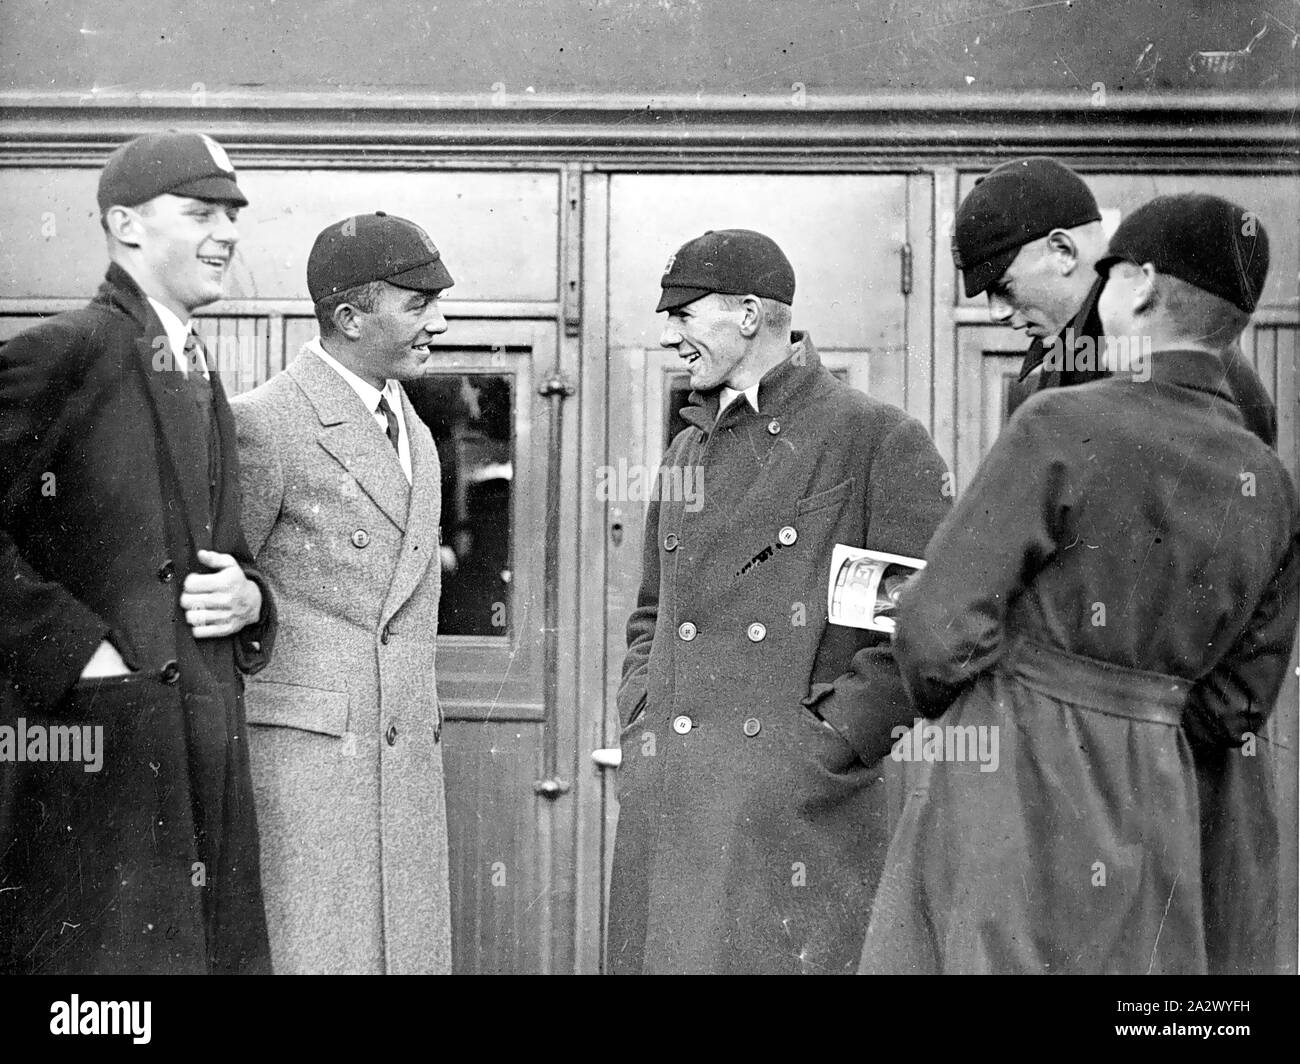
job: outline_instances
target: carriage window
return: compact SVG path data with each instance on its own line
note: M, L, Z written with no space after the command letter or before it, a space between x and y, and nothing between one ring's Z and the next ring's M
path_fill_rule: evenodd
M438 629L442 635L506 636L511 624L511 541L514 457L513 425L514 377L508 374L437 373L405 385L413 405L432 433L438 450L442 476L442 587Z

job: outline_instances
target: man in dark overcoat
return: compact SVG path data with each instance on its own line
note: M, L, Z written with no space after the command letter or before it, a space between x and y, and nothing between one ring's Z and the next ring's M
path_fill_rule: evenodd
M1009 161L978 180L958 208L954 224L953 255L968 297L987 294L991 321L1024 332L1031 340L1011 395L1013 407L1036 390L1085 383L1106 377L1103 331L1096 303L1104 283L1094 268L1108 246L1095 197L1079 174L1048 157L1028 157ZM1250 430L1274 448L1277 440L1276 408L1236 341L1223 353L1226 381Z
M87 307L53 317L14 338L0 352L0 515L0 672L5 680L3 725L28 736L76 727L85 738L101 735L100 768L29 756L0 763L0 969L28 973L248 973L269 971L240 676L267 664L275 628L271 597L253 568L241 529L235 433L217 367L188 326L193 309L220 299L238 236L233 222L245 200L224 150L205 135L168 132L140 137L114 151L100 176L98 198L111 261L104 284Z
M950 734L997 734L1002 757L995 772L967 760L935 758L928 782L909 793L874 907L861 962L864 972L1049 973L1204 973L1209 965L1203 898L1200 802L1193 748L1249 760L1283 681L1300 612L1300 517L1295 489L1276 454L1248 429L1224 379L1220 353L1247 325L1268 270L1267 236L1250 213L1213 196L1159 197L1121 223L1097 269L1110 277L1098 304L1105 332L1131 352L1148 336L1153 355L1099 382L1038 392L1016 412L927 551L928 565L901 600L895 646L902 672L916 707Z
M959 206L954 226L953 255L968 297L986 293L991 321L1024 331L1032 339L1010 398L1011 409L1037 390L1105 379L1106 349L1097 301L1105 281L1094 268L1107 246L1093 192L1078 174L1048 157L1027 157L1004 163L979 180ZM1212 858L1203 863L1210 972L1269 972L1275 970L1278 851L1274 756L1271 739L1261 735L1257 757L1226 759L1216 751L1196 750L1202 798L1203 848ZM1246 427L1272 448L1277 446L1276 408L1235 337L1221 353L1224 385L1241 411Z
M923 427L909 416L838 381L821 363L809 336L789 330L795 275L783 252L768 237L746 230L725 230L691 240L669 261L657 310L669 312L660 344L677 352L693 386L684 429L669 446L647 518L641 590L628 626L628 647L618 699L623 757L618 779L620 808L609 900L608 969L614 973L851 973L889 834L881 758L890 751L892 727L912 717L886 634L828 623L828 580L836 543L918 558L949 505L945 466Z

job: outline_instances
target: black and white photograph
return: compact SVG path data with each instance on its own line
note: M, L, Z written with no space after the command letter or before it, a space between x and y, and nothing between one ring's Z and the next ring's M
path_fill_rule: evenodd
M54 1040L148 1042L149 1017L113 979L163 975L1294 975L1298 972L1300 511L1300 2L1296 0L438 0L231 0L223 4L0 0L0 974L77 977L34 1022ZM1250 1039L1249 983L1113 982L1089 1017L1115 1041Z

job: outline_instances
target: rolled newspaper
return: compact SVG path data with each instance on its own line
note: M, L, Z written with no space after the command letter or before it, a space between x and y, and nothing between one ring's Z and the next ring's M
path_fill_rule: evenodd
M828 618L831 623L893 634L896 626L893 616L901 592L908 580L926 566L923 560L839 544L835 544L832 554L828 588Z

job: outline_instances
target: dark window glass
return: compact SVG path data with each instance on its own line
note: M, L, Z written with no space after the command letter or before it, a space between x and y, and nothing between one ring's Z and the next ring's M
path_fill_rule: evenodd
M405 385L413 405L432 433L438 450L442 475L442 587L438 630L442 635L506 636L511 624L511 543L514 455L514 378L508 374L439 373Z

